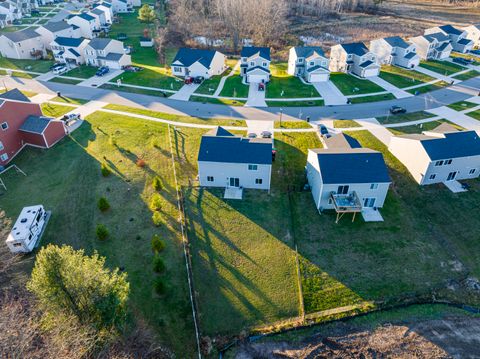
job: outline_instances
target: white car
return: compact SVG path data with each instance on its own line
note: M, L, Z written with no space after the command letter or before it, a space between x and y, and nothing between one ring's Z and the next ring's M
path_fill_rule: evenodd
M53 73L59 75L66 73L68 70L69 69L65 66L58 66L60 67L56 67L53 69Z
M81 118L81 115L79 114L70 113L72 114L67 114L63 116L63 119L67 125L71 122L78 120Z

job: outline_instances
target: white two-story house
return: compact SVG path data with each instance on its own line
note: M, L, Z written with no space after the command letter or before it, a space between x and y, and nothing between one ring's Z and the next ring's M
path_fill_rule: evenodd
M105 12L106 23L110 24L113 22L114 12L112 4L107 2L100 2L92 5L92 9L97 9L97 8Z
M37 59L46 55L46 49L42 39L42 36L32 28L28 28L26 29L14 32L7 32L0 36L0 54L1 56L13 59Z
M226 68L225 62L226 60L226 56L219 52L214 50L209 50L186 48L180 48L177 53L171 64L172 74L176 76L183 77L189 76L194 77L201 76L207 79L213 76L222 74Z
M421 59L426 60L442 60L447 59L450 55L453 48L450 42L450 38L446 35L440 32L437 33L419 36L410 38L410 42L415 45L417 49L417 53Z
M378 60L375 54L369 51L369 50L364 43L352 43L348 44L342 44L336 45L331 48L330 61L330 71L335 72L342 72L356 75L356 76L364 78L378 76L380 71L380 65L378 64Z
M320 47L292 47L289 52L288 73L293 76L301 77L308 82L321 82L328 81L330 76L329 65L329 60L325 55L323 51Z
M460 131L448 124L442 124L435 129L430 131L425 131L421 134L413 134L397 136L392 136L389 146L389 151L402 162L418 184L423 185L459 180L477 178L480 173L480 139L478 134L474 131Z
M98 36L100 32L100 28L97 23L96 18L86 13L80 13L82 14L70 15L66 20L68 24L77 26L79 28L80 36L85 38L92 39Z
M449 37L453 50L454 51L462 53L465 53L473 49L473 41L467 38L468 32L464 30L461 30L450 25L445 25L441 26L435 27L424 30L426 35L431 34L442 33Z
M99 26L102 27L108 26L112 24L112 19L110 15L110 12L103 6L99 6L92 9L89 13L90 15L97 18L99 22Z
M270 48L264 47L246 46L242 48L241 55L241 75L247 83L265 83L270 81L270 69L269 69L271 60L270 53Z
M113 9L114 13L126 13L133 10L133 1L131 0L112 0L111 4L112 4Z
M471 25L463 29L467 32L467 39L468 39L474 42L473 43L474 48L480 48L480 23L478 24Z
M325 140L325 148L319 149L309 149L307 158L306 173L316 207L319 211L328 210L342 211L343 208L352 212L361 212L367 208L379 208L383 207L391 182L383 156L380 152L366 148L362 148L358 141L345 134L339 134Z
M259 138L254 139L236 136L221 127L217 127L202 136L198 157L198 178L201 186L210 187L223 187L244 188L270 190L272 163L272 140Z
M106 38L94 38L89 42L84 51L84 55L86 64L92 66L106 66L112 69L120 69L125 66L131 65L131 56L125 53L123 42L117 40Z
M412 69L419 65L420 59L416 52L416 47L414 44L408 43L405 40L398 36L390 37L374 40L370 42L370 51L376 55L380 65L385 65L385 64L398 66L410 69Z
M64 21L59 21L57 22L49 22L45 24L38 27L35 31L41 35L45 47L50 51L50 45L56 37L61 37L76 38L80 37L80 32L78 27L70 25Z
M85 63L84 52L90 40L82 38L56 37L50 45L55 61L67 64L74 64L79 65Z

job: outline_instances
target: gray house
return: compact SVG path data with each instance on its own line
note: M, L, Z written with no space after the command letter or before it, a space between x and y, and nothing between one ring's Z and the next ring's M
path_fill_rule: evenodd
M357 76L365 78L368 77L378 76L380 69L378 62L377 56L368 49L364 43L352 43L348 44L342 44L336 45L331 48L330 61L329 67L332 72L343 72L353 74Z
M306 168L307 177L316 207L319 211L332 209L340 213L351 213L360 212L370 209L381 208L384 204L387 193L391 182L385 162L381 153L367 148L362 148L359 142L350 136L343 134L339 134L325 140L325 149L309 149Z
M320 47L292 47L289 52L288 73L290 75L304 78L308 82L319 82L328 81L330 76L329 67L329 61Z
M245 188L269 190L272 164L272 139L257 138L253 139L234 135L220 126L208 132L202 136L198 157L198 177L200 186L211 187L235 188L240 189Z
M462 53L465 53L473 49L473 41L467 38L468 32L464 30L461 30L450 25L445 25L431 28L425 30L425 35L431 34L442 33L449 37L453 50L454 51Z
M432 34L428 34L411 38L410 37L410 42L415 45L417 49L417 53L421 59L426 60L442 60L450 57L451 52L453 49L449 36L448 36L441 32Z
M416 52L416 45L408 43L399 36L393 36L395 37L390 37L374 40L370 42L370 51L376 55L380 64L386 64L398 66L406 68L414 68L420 64L420 58Z

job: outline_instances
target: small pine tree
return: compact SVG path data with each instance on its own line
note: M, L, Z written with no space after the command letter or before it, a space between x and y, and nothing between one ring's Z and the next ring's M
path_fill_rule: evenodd
M158 273L162 273L165 269L165 265L163 260L160 256L156 255L155 255L153 259L153 268L154 272Z
M161 191L162 187L162 183L160 177L156 176L153 179L152 183L152 187L157 191Z
M159 194L155 193L151 198L150 201L150 209L153 211L157 211L161 210L162 206L162 198Z
M155 211L152 216L152 220L155 226L159 227L162 223L162 216L160 212L156 211Z
M102 163L101 166L101 173L103 177L108 177L111 173L110 169L108 167L105 163Z
M96 234L98 239L103 241L104 240L109 236L109 234L108 230L105 225L101 224L97 224L96 229Z
M151 242L152 250L153 252L157 254L161 252L165 249L165 243L156 233L152 238Z
M148 4L144 4L139 10L139 14L138 19L143 22L148 23L152 23L156 18L155 10L151 8Z
M161 278L156 278L156 279L154 282L154 287L155 291L158 295L162 295L165 294L166 290L166 287L163 279Z
M103 212L107 211L110 207L110 205L108 201L105 197L101 197L98 201L98 206L99 210Z

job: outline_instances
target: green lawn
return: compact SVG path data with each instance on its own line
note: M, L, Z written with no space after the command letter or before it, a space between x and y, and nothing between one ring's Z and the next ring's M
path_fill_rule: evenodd
M65 96L59 97L58 96L50 100L53 102L60 102L68 104L78 105L82 105L87 103L90 101L86 100L73 98L63 97Z
M182 358L194 358L195 340L178 216L167 127L162 124L97 112L89 116L81 128L49 150L27 148L15 159L15 163L29 175L25 177L11 173L3 177L9 190L2 195L2 207L8 218L14 220L22 208L33 203L40 203L53 212L41 243L69 244L76 248L84 248L88 254L96 250L106 258L108 267L124 267L130 283L130 298L131 318L151 328L156 341ZM166 250L161 254L166 266L166 272L161 276L166 280L167 290L166 295L159 297L153 290L153 283L157 276L152 269L151 237L157 233L166 243ZM161 191L163 224L156 228L152 223L152 213L147 204L154 191L151 185L153 176L161 177L163 187ZM185 130L183 139L174 138L174 145L181 140L182 149L196 154L201 130ZM109 239L100 243L95 237L95 227L97 223L105 223L110 233ZM97 200L104 195L112 206L108 212L102 214L97 207ZM22 259L23 274L30 272L32 255ZM113 171L109 177L101 177L100 166L103 161ZM135 165L138 158L145 158L146 166L142 168Z
M267 84L266 91L266 98L303 98L320 97L314 86L305 84L295 76L277 77L272 76L271 81Z
M37 95L37 93L23 90L21 91L25 96L30 97L32 97L36 95ZM10 89L0 88L0 93L3 93L9 90L12 90Z
M311 129L312 127L308 122L304 121L298 121L286 120L288 121L282 120L281 124L280 121L275 121L274 124L274 128L277 129Z
M462 58L469 59L474 61L472 64L476 66L479 66L480 64L480 60L477 56L470 54L465 54L456 52L452 52L451 55L452 58L458 57L456 58Z
M149 87L156 88L160 90L179 90L183 85L183 80L172 76L168 75L165 69L158 67L145 67L142 71L134 73L135 72L125 72L112 80L111 82L116 83L117 80L120 79L122 83L133 85Z
M160 90L145 89L132 87L124 86L120 86L106 83L106 84L101 85L100 88L108 90L112 90L119 91L134 93L160 97L165 97L163 92ZM170 96L172 94L170 93L165 93L166 97Z
M334 120L333 122L334 128L347 128L360 127L362 126L355 121L353 120Z
M147 116L171 121L193 123L210 125L227 126L246 127L246 123L244 120L228 119L215 119L217 118L207 119L186 116L182 116L171 114L154 111L146 109L137 108L126 106L120 105L110 104L103 107L106 109L114 110Z
M76 108L72 106L60 105L49 103L43 103L41 106L43 114L48 117L51 117L56 118L62 116L67 113L75 109Z
M419 111L417 112L406 113L404 114L390 115L383 117L377 117L377 120L382 124L387 124L407 122L411 122L425 119L435 117L435 115L425 111Z
M425 68L443 75L448 76L464 70L467 68L448 61L428 60L430 61L422 61L420 64L421 67Z
M81 65L69 71L62 76L79 78L86 79L90 78L94 76L98 70L98 68L93 66Z
M350 102L353 104L383 101L395 99L395 97L392 93L388 93L386 94L378 95L366 96L350 98Z
M53 61L41 60L21 60L11 59L0 57L0 67L12 69L25 70L42 73L50 72L50 68L53 64Z
M436 79L429 76L414 70L410 70L395 66L390 65L386 65L382 67L379 77L386 81L400 88L404 88L412 86L419 85L426 82L434 81Z
M59 77L55 77L51 79L50 78L49 82L61 83L66 84L76 85L83 81L82 80L78 80L63 78Z
M412 94L421 94L441 89L449 85L448 83L443 81L439 81L439 82L432 84L427 85L412 89L406 91Z
M223 75L219 75L217 76L212 76L211 78L204 81L203 82L195 92L195 93L212 95L215 91L216 90Z
M34 78L38 75L31 74L24 72L17 71L13 71L9 74L13 77L24 78L32 79L30 78ZM0 75L7 75L7 70L0 70Z
M232 106L243 106L245 103L245 101L238 100L234 100L218 98L214 98L198 96L194 95L190 97L189 101L193 101L197 102L206 103L216 104Z
M429 131L434 129L443 123L447 123L461 130L464 129L444 119L440 119L442 120L437 120L420 124L421 125L414 125L391 128L388 128L389 131L396 135L409 134L418 134L424 131Z
M373 93L382 92L386 92L383 88L368 80L364 79L360 79L356 77L347 74L341 73L331 73L330 79L335 85L344 95L348 96L353 95Z
M219 96L226 97L247 98L249 89L248 85L244 85L242 82L242 79L240 75L233 75L227 79L223 88Z
M476 110L478 111L475 111L467 113L467 115L475 119L480 121L480 110Z
M464 81L480 76L480 72L479 72L475 70L472 70L465 73L458 75L454 76L454 78L460 80L460 81Z
M480 105L467 101L460 101L447 106L448 107L456 111L461 111L469 109Z
M266 102L269 107L301 107L320 106L324 106L324 100L312 100L306 101L302 100L288 101L269 101L267 100Z

